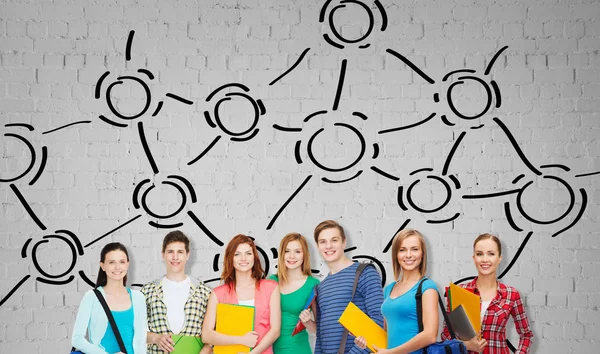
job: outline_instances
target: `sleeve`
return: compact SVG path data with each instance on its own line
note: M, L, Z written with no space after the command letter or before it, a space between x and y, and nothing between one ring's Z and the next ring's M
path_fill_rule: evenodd
M138 291L132 290L132 292L135 296L135 306L136 310L135 312L136 318L134 322L134 353L136 354L141 353L146 354L147 346L146 342L147 332L147 318L146 303L144 294Z
M518 354L525 354L529 353L531 348L533 335L526 315L521 297L518 291L514 290L514 304L511 310L511 315L513 318L515 324L515 328L519 336L519 345L517 351Z
M150 314L151 310L150 303L149 298L150 300L150 294L149 296L150 288L152 283L148 283L144 285L140 291L144 297L145 301L146 317L150 319ZM146 321L146 332L151 332L148 321Z
M84 296L80 303L75 322L72 337L72 346L81 351L87 354L109 354L100 347L100 346L93 344L86 339L86 334L92 315L92 308L95 301L97 301L95 296L92 290L89 290Z
M381 309L384 299L381 284L381 279L377 271L374 267L370 266L365 268L359 279L357 290L365 300L366 314L381 327L384 328L384 321ZM347 346L351 346L350 354L365 354L370 353L370 349L361 349L352 343L349 338Z
M323 337L323 334L321 333L320 318L320 313L321 313L319 305L318 296L319 291L317 287L317 301L315 301L315 306L316 310L315 317L316 327L317 325L316 334L315 350L314 354L320 354L322 353L321 344L322 346L321 341Z

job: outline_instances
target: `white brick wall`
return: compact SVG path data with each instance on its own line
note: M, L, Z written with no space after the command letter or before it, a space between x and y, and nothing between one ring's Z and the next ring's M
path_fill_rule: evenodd
M159 184L170 174L185 176L192 183L199 202L185 205L223 242L238 232L251 234L268 254L286 232L299 231L311 239L314 226L325 218L338 219L347 229L349 245L359 247L348 255L372 255L384 261L391 281L390 255L382 250L403 221L425 233L430 247L430 275L440 287L473 273L470 244L477 234L490 231L499 234L505 244L505 268L527 232L516 233L507 221L503 204L512 200L512 214L518 226L535 233L504 281L518 288L525 299L535 336L534 353L597 352L600 320L600 241L600 175L576 178L578 174L600 171L600 54L600 3L593 1L526 0L513 5L492 1L382 1L388 15L388 30L379 32L380 18L373 5L376 22L367 50L333 48L321 38L329 25L317 21L323 1L239 0L215 1L90 2L1 0L0 15L0 178L8 179L23 172L31 159L27 149L4 132L25 135L37 152L35 166L25 177L13 182L0 182L0 302L0 352L55 353L68 351L72 326L79 300L89 286L78 276L79 269L95 280L99 251L106 242L118 241L130 246L132 262L130 280L140 284L161 275L160 244L165 231L148 225L153 218L132 205L133 188L147 177L158 185L148 201L161 212L173 211L180 204L171 187ZM564 164L572 171L550 174L562 177L576 192L575 211L581 207L581 187L588 195L586 212L574 227L554 238L550 236L575 218L575 212L555 225L537 225L520 216L512 197L464 200L459 195L491 193L512 188L511 180L522 173L534 178L492 118L497 117L506 125L533 166ZM367 141L367 153L355 169L365 170L358 179L338 185L321 182L321 177L336 178L313 165L303 150L301 166L294 159L294 142L302 139L304 149L313 131L334 121L343 121L359 128ZM187 166L221 131L208 126L203 115L219 99L204 101L220 85L235 82L248 86L250 97L262 100L268 112L258 120L259 134L248 142L232 142L227 134L196 164ZM401 210L396 201L398 185L412 183L411 170L429 167L439 176L449 151L463 129L468 133L457 149L449 169L462 183L448 207L435 215L439 219L463 213L455 222L438 225L427 223L434 215ZM453 117L454 127L445 126L438 117L446 113L443 75L456 69L474 69L480 77L497 81L503 102L476 121L485 127L471 132L468 124ZM77 259L71 283L59 286L37 282L38 272L31 259L31 246L61 228L74 232L84 245L138 215L143 216L90 247ZM112 127L97 118L101 114L113 119L104 99L94 99L97 80L106 70L112 73L103 83L102 94L117 75L135 75L143 67L156 76L150 85L153 100L146 115L124 128ZM537 177L524 209L533 216L546 221L560 216L570 201L569 194L557 184ZM173 218L194 240L189 272L203 280L219 276L212 269L213 255L222 252L184 213ZM359 148L356 139L341 143L332 132L330 141L315 142L315 154L332 166L353 160ZM49 243L39 248L38 260L47 273L60 274L71 262L65 245ZM366 30L360 10L350 7L335 14L345 35L357 37ZM139 140L137 122L144 121L147 142L161 173L154 177ZM309 174L314 176L285 209L270 231L265 230L273 215ZM414 197L422 207L443 201L437 184L432 191L421 189ZM144 99L140 89L128 81L113 90L113 97ZM13 183L48 230L40 231L9 186ZM338 112L331 112L343 58L348 64ZM432 85L385 50L389 48L401 54L437 82ZM378 131L420 121L434 111L437 117L413 129L378 135ZM453 98L469 103L468 93L481 97L480 87L466 86L453 92ZM28 186L40 164L41 146L48 147L47 164L37 183ZM305 48L312 48L295 70L273 86L268 84L295 63ZM489 77L482 74L494 54L505 45L510 46L498 59ZM325 119L302 124L303 117L320 110L330 111ZM128 31L135 30L130 63L124 59ZM273 130L272 124L305 128L300 134ZM398 183L374 173L371 165L401 178ZM41 133L84 119L93 121L47 134ZM141 106L137 100L116 105L129 113ZM191 107L164 96L169 92L193 101ZM35 126L34 132L3 125L22 122ZM380 158L371 161L372 143L380 143ZM5 297L26 275L32 275L9 299ZM161 113L150 117L159 99L165 101ZM358 110L370 118L365 123L350 114ZM21 248L30 237L27 259L21 257ZM432 94L440 91L443 102L433 103ZM313 268L326 269L315 254ZM516 345L517 337L512 329L510 338Z

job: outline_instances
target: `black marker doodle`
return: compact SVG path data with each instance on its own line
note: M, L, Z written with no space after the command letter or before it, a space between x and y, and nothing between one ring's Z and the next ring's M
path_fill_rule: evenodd
M46 146L42 146L38 149L32 144L33 139L30 135L34 133L34 129L31 125L22 123L10 123L3 126L10 129L9 131L3 134L4 140L13 140L25 146L29 156L29 160L24 169L15 171L11 171L11 175L6 176L0 175L0 183L8 182L7 183L16 181L26 176L35 169L35 173L28 182L29 185L34 185L41 176L47 162L48 152ZM39 164L37 163L39 155Z
M214 98L222 91L226 89L232 89L234 91L223 94L221 98L217 100L213 107L212 116L210 111L204 111L204 117L209 127L214 129L219 128L223 134L230 136L230 140L236 142L243 142L248 141L256 136L260 130L257 127L260 117L266 114L266 109L261 99L256 100L246 93L251 90L244 85L239 83L230 83L221 86L215 90L206 98L206 102L210 102ZM225 125L220 115L220 106L226 102L231 102L236 98L240 98L245 100L251 104L253 108L253 117L251 123L241 131L234 131ZM213 140L200 154L186 164L190 165L194 164L207 154L222 137L222 135L218 135ZM235 92L239 90L242 92Z
M353 172L348 171L365 160L365 156L367 156L367 149L372 147L373 151L370 155L374 161L379 157L380 148L378 143L368 144L360 131L352 125L344 122L338 122L332 123L327 121L327 117L328 111L322 110L310 114L302 120L305 124L309 122L314 123L314 119L318 118L322 119L325 127L317 128L305 144L302 140L297 140L295 144L294 151L295 160L299 164L305 163L301 155L305 154L312 165L321 170L324 175L321 179L325 183L336 184L348 182L357 178L363 173L363 169ZM354 159L350 162L338 167L330 166L324 163L317 158L314 153L314 147L315 141L319 135L323 133L326 129L335 131L344 130L351 132L360 146L360 151L355 155ZM313 175L308 175L302 183L278 210L267 226L267 230L270 230L279 216L291 201L309 181ZM297 127L285 127L275 124L273 128L284 133L297 133L302 132L305 128ZM386 178L397 181L399 178L374 166L370 166L371 170ZM368 116L360 112L353 112L350 118L368 122Z
M56 230L54 234L44 235L30 248L33 238L28 238L23 245L21 249L21 258L24 259L30 257L34 267L38 274L34 280L51 285L64 285L71 282L76 278L73 274L78 258L84 255L83 247L79 239L73 232L66 230ZM70 250L70 258L64 254L61 259L71 260L69 266L64 270L58 273L54 273L46 269L39 261L38 250L40 246L48 244L48 246L55 247L55 244L67 244ZM33 275L29 274L21 279L0 301L0 307ZM83 270L78 270L77 272L81 279L94 288L95 283L87 276ZM24 205L43 232L46 228L25 203ZM20 197L20 194L14 185L10 186Z
M499 87L495 80L489 80L488 76L494 64L502 52L506 50L509 46L504 46L495 54L485 69L483 77L477 76L476 70L470 69L463 69L452 71L445 75L441 81L449 84L445 95L438 93L433 93L433 100L436 104L445 102L446 108L455 117L463 121L473 121L470 127L471 130L481 129L485 124L476 121L490 111L492 107L492 103L495 102L494 107L499 109L502 100ZM465 84L466 82L473 83L482 88L485 93L485 106L482 110L475 114L466 114L456 107L453 97L453 90L460 86ZM446 114L438 112L433 112L424 119L409 125L386 129L379 131L379 135L412 128L421 125L429 121L434 117L439 116L443 123L448 126L456 126L455 121ZM399 53L391 49L387 49L386 52L405 63L408 67L430 84L434 84L436 81L426 74L408 59ZM450 83L450 78L458 74L457 81Z
M345 0L335 1L334 5L331 0L327 0L321 9L318 22L323 23L327 20L329 34L324 32L323 37L326 42L335 48L342 49L349 45L354 45L361 49L369 48L371 44L366 41L373 31L375 24L375 17L371 8L362 1L358 0ZM338 31L335 21L335 15L338 10L346 8L349 5L354 5L366 12L368 19L367 31L357 38L348 38ZM381 17L381 25L379 29L383 33L387 28L387 13L379 0L375 0L374 3ZM330 5L333 7L329 10Z
M153 107L151 116L154 117L158 115L164 104L163 99L156 102L152 98L152 94L148 82L154 80L155 76L148 70L143 68L137 70L135 74L127 75L116 75L116 79L110 83L102 98L102 86L107 78L112 73L109 71L104 72L97 81L95 89L95 99L104 99L110 112L111 119L102 113L98 116L100 120L112 126L123 128L128 127L131 122L138 120L138 132L143 148L154 174L160 173L151 153L145 134L143 121L140 120L148 116L152 104ZM144 102L143 107L132 113L127 113L118 108L119 101L114 102L114 95L111 94L114 88L124 84L125 83L140 88L144 93ZM129 31L126 47L126 61L131 60L131 49L134 37L135 31ZM193 102L172 93L167 93L165 96L174 100L192 106Z

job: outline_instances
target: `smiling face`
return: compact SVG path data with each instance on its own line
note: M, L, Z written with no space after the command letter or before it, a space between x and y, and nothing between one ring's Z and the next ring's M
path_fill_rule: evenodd
M302 267L304 255L303 248L299 241L290 241L285 248L284 255L285 267L289 270L296 269Z
M321 231L318 236L318 248L320 253L324 260L328 263L332 263L337 261L341 259L344 255L344 250L346 246L346 240L342 236L338 228L332 227L333 228L328 228Z
M423 258L423 252L420 241L418 237L413 235L408 237L404 239L400 245L399 249L397 253L397 261L401 268L403 272L418 270Z
M233 265L234 269L238 272L247 272L252 271L254 264L254 255L252 247L246 243L242 243L236 248L233 259Z
M115 250L107 253L105 257L104 262L100 262L100 266L105 273L108 279L119 282L122 282L124 278L127 274L129 263L127 256L123 251L119 250Z
M189 254L186 250L185 244L182 242L172 242L167 245L162 255L163 260L167 269L167 274L179 274L185 272L185 267L186 263L189 258Z
M502 259L497 243L491 239L484 239L477 242L474 246L474 252L473 259L478 271L479 275L482 276L493 274L495 275L498 267Z

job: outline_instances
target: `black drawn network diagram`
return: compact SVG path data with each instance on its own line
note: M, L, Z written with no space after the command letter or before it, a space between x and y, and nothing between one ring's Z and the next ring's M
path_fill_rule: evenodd
M348 61L342 58L332 106L311 113L298 122L271 125L275 133L288 137L293 144L294 160L298 165L309 164L313 173L306 176L266 223L266 230L270 230L289 204L301 197L303 190L317 179L333 185L349 182L366 173L374 173L389 181L391 191L397 194L397 211L403 215L420 215L430 224L450 223L461 217L461 212L452 210L453 202L464 200L499 200L504 214L512 230L525 235L517 251L499 278L506 275L518 259L534 232L518 221L525 218L530 224L543 225L551 229L551 236L555 237L575 226L586 211L588 197L585 189L573 187L562 176L566 173L575 178L586 178L600 174L596 172L574 173L567 166L556 164L535 166L527 157L505 123L492 112L502 105L501 88L490 76L498 59L509 47L503 46L491 57L482 73L468 67L451 71L439 78L433 78L414 64L410 58L391 48L386 49L384 55L401 62L427 84L443 83L444 90L434 93L431 98L432 112L426 112L418 122L405 125L387 127L376 132L377 139L383 139L439 119L449 129L456 129L459 122L461 129L446 157L441 171L427 166L403 174L387 171L377 164L382 154L382 141L371 141L356 127L369 122L369 112L355 111L341 119L332 113L340 111ZM199 202L194 186L185 176L172 174L163 177L147 138L144 122L160 114L167 99L185 105L194 105L193 101L174 93L167 93L162 97L153 97L150 86L156 76L146 68L120 73L105 70L95 84L94 98L105 103L96 121L77 121L40 134L60 134L64 129L83 124L104 124L118 129L135 125L143 151L153 174L134 186L130 202L136 215L83 245L76 234L66 229L49 232L16 184L33 186L41 176L48 161L48 147L33 143L36 132L32 124L12 123L4 125L2 140L24 145L29 154L29 161L18 171L10 171L11 175L0 175L0 184L8 187L40 230L39 234L24 240L20 258L31 262L38 275L26 275L0 298L0 307L29 279L52 285L65 285L78 277L90 285L95 285L77 264L86 249L145 215L150 217L149 226L161 229L175 229L187 222L195 223L212 243L223 248L225 243L208 228L190 207ZM484 194L467 193L458 176L452 173L452 159L467 134L483 129L489 126L499 127L517 153L528 172L517 176L512 180L510 189ZM188 166L198 163L223 139L244 145L266 129L259 122L267 112L267 106L262 99L253 97L251 89L243 83L233 82L223 84L208 95L204 102L211 108L202 112L206 126L215 136L209 144L189 157ZM372 34L387 31L388 16L381 1L329 0L323 4L317 19L327 28L322 35L323 41L342 53L349 48L361 50L371 47ZM545 220L534 216L526 196L528 191L543 183L559 185L569 198L568 207L557 217ZM314 153L315 140L324 133L351 136L360 148L351 162L341 166L331 166ZM366 13L368 18L364 33L356 38L348 38L337 29L335 13L339 10L353 5ZM41 244L65 244L71 250L69 267L58 274L43 267L38 260L38 248ZM135 112L123 112L114 101L113 90L125 83L138 87L143 93L143 105ZM483 108L478 112L464 112L455 102L461 85L477 85L485 93ZM237 100L246 101L252 108L248 124L242 129L232 129L222 117L223 108ZM180 202L175 210L167 213L155 209L148 203L149 193L158 186L171 188ZM257 246L267 274L278 256L276 247ZM376 255L361 254L350 257L355 261L369 261L379 268L383 285L387 282L386 268ZM293 64L268 84L273 86L296 69L312 49L306 47ZM435 185L436 206L415 191L425 185ZM130 61L135 35L132 29L126 39L125 60ZM380 253L386 254L390 251L392 238L398 231L411 226L411 218L407 217ZM221 253L216 253L211 266L216 276L204 282L217 282ZM302 140L301 133L309 132L310 138ZM352 245L345 252L352 252L358 249ZM468 277L455 281L459 283L474 277Z

